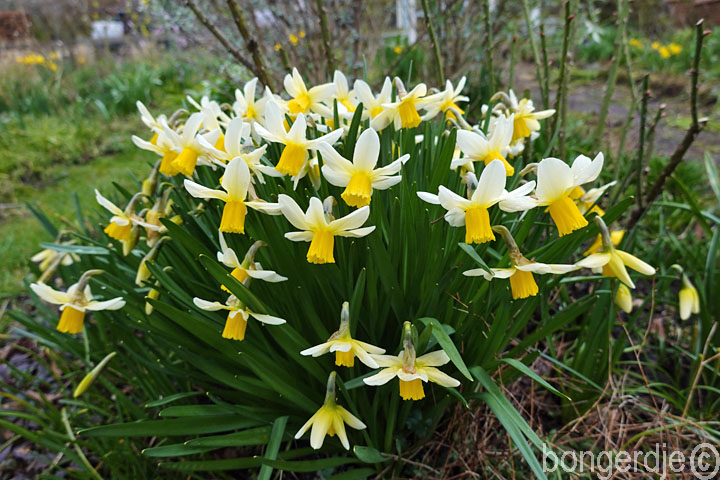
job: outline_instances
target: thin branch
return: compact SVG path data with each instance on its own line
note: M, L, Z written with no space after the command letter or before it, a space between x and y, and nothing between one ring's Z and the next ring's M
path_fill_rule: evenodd
M330 41L330 36L328 24L327 14L322 0L316 0L316 5L318 12L326 57L328 70L328 74L332 77L333 73L335 70L335 61Z
M561 60L560 69L559 88L556 95L555 108L559 115L555 120L554 133L557 132L559 144L559 154L560 158L564 158L565 152L565 138L567 118L567 96L568 72L568 61L567 57L570 42L571 30L571 23L575 16L570 13L570 1L566 0L565 5L565 14Z
M492 30L490 22L490 0L486 0L484 4L484 21L486 33L486 47L485 51L489 73L489 84L491 93L495 93L495 86L494 84L495 80L493 56L493 45Z
M251 35L243 14L239 7L237 0L226 0L236 26L245 43L247 49L251 54L257 71L258 77L263 84L273 89L274 86L266 67L257 41Z
M523 0L523 8L525 21L528 32L528 38L529 38L536 66L538 82L542 85L543 83L543 78L541 62L538 47L533 34L532 25L530 18L530 9L528 0ZM546 109L549 105L549 99L545 92L543 92L543 104Z
M644 155L646 136L647 107L651 93L649 90L649 75L644 75L642 84L643 92L642 100L640 106L640 119L639 146L636 161L636 169L635 173L637 181L637 198L638 208L643 208L643 200L644 177L643 173L644 167Z
M256 75L259 76L259 75L254 66L250 61L243 57L242 53L230 43L230 42L214 23L207 18L199 9L194 0L183 0L185 6L191 9L198 19L213 35L234 58Z
M422 7L427 28L433 48L434 56L438 72L437 73L440 86L443 86L445 82L442 61L440 50L435 31L430 15L428 3L428 0L422 0Z
M676 148L665 167L648 192L643 206L634 210L627 224L627 230L631 230L637 223L647 210L649 206L661 193L666 182L683 159L687 151L705 126L707 119L699 119L697 111L697 87L699 75L699 67L704 37L710 34L709 30L703 30L703 21L702 19L696 23L696 43L693 63L693 67L690 71L691 75L691 103L692 121L682 141Z

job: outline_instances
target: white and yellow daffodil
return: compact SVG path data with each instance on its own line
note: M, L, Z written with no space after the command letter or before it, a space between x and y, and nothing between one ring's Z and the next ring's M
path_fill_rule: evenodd
M361 430L366 428L365 424L343 407L337 404L335 398L335 382L336 372L331 372L328 379L325 401L318 411L305 423L295 435L295 439L300 439L311 426L310 444L313 449L321 449L326 435L333 436L337 435L344 448L348 450L350 446L345 427L345 424L356 430Z
M30 284L31 289L43 300L49 303L61 305L60 309L62 313L57 328L59 332L74 334L82 331L86 311L117 310L125 305L124 299L119 297L103 301L94 300L91 290L88 284L90 276L103 273L99 270L91 270L84 273L78 282L72 285L64 292L56 290L41 282Z
M598 234L591 245L589 247L583 254L585 256L595 253L599 250L602 245L602 234ZM613 246L618 246L621 242L624 236L625 231L623 230L610 231L610 238Z
M325 143L319 144L318 149L323 157L322 173L330 184L340 187L346 187L341 196L349 206L358 207L369 205L373 189L382 190L392 187L401 181L401 175L396 175L400 170L402 166L410 158L408 153L384 167L375 169L380 153L380 140L374 129L370 128L363 131L358 138L353 154L353 162L349 161L343 157L331 146Z
M418 192L418 196L423 200L429 203L442 205L447 211L444 217L449 224L454 227L460 227L465 226L466 231L465 242L469 244L474 243L484 243L495 239L490 222L489 208L498 203L501 210L509 212L523 211L535 207L535 201L527 195L531 192L535 185L533 181L527 183L510 192L505 190L506 178L504 164L498 160L494 160L485 167L482 172L472 195L467 199L440 185L438 195L431 194L426 192ZM474 179L474 175L469 172L470 178Z
M194 197L207 199L214 198L225 202L219 230L223 232L244 234L245 220L248 207L269 214L280 214L277 204L260 201L246 201L251 179L250 171L244 159L239 157L229 161L221 182L222 190L211 189L198 184L188 179L184 181L185 188Z
M359 228L367 221L369 214L369 206L362 207L344 217L333 219L331 215L324 210L323 204L319 198L315 197L310 198L308 210L304 212L292 198L281 193L278 197L278 203L282 213L292 225L302 231L285 233L285 237L292 241L301 242L311 242L307 255L308 262L317 264L334 263L334 236L359 238L367 235L375 230L375 226Z
M68 252L61 252L51 249L44 249L31 257L30 260L35 263L38 263L38 267L41 272L45 272L49 268L54 265L60 265L67 266L72 264L80 258L76 254Z
M578 269L577 265L561 264L547 264L529 260L521 254L510 232L503 226L496 226L492 228L502 236L508 248L508 254L510 258L511 266L506 268L491 268L489 272L483 268L473 269L463 272L464 276L481 276L489 281L496 278L501 279L509 278L513 299L522 299L537 295L539 290L533 274L564 274Z
M536 111L532 100L524 98L519 101L511 88L507 96L501 92L498 94L502 99L504 105L513 115L513 130L512 141L514 142L530 136L535 132L539 131L541 127L538 121L550 117L555 113L555 109Z
M134 135L132 136L132 140L135 145L142 149L154 152L161 157L161 161L159 169L160 173L171 176L177 175L179 172L175 166L174 161L178 154L175 150L175 145L170 141L164 129L157 134L154 142L144 140Z
M365 384L373 386L384 385L397 376L399 383L399 393L403 400L419 400L425 397L423 382L432 382L445 387L458 387L460 382L436 368L446 364L451 360L443 350L436 351L417 357L412 340L410 321L404 323L404 334L403 349L397 356L391 355L373 355L373 358L382 369L379 373L363 379Z
M508 155L512 134L513 117L500 116L492 122L492 128L488 136L485 136L481 131L458 130L457 135L457 144L466 157L475 162L484 162L486 166L493 161L498 160L502 162L505 168L507 177L514 175L514 167L505 159Z
M679 312L681 320L686 320L693 314L700 314L700 298L697 290L690 281L686 274L682 273L682 281L683 285L679 292Z
M586 226L588 223L571 197L576 187L594 181L600 173L603 165L603 154L599 152L593 160L583 155L578 156L570 167L558 158L545 158L537 165L537 184L536 195L539 206L548 206L549 213L558 230L559 236L563 236Z
M359 79L354 82L354 91L357 98L358 102L363 104L363 109L362 120L371 120L370 126L376 130L380 130L389 124L389 118L382 119L380 124L375 120L384 110L383 105L392 102L392 83L390 78L386 76L381 91L376 97L367 83Z
M418 126L422 120L418 110L425 106L425 99L423 98L427 92L426 84L420 83L409 92L405 93L401 84L398 90L398 97L395 102L383 104L383 111L373 121L373 128L380 130L386 127L388 124L393 123L396 130L403 128L413 128Z
M333 114L331 109L322 102L329 102L336 90L336 85L333 83L326 83L308 89L297 69L293 68L292 74L287 74L284 79L284 86L286 91L293 98L286 103L289 111L292 115L313 113L317 113L326 118L332 118Z
M247 321L251 317L265 324L272 325L280 325L286 323L285 319L265 314L254 313L250 310L238 299L234 295L230 295L224 304L217 302L211 302L197 297L193 298L193 303L199 308L206 311L212 311L227 310L228 314L222 334L223 338L241 341L244 340L247 326Z
M604 210L599 207L597 203L600 198L605 192L609 188L613 186L618 182L613 181L600 187L593 188L587 191L585 191L582 187L578 186L569 194L570 198L575 201L581 214L585 215L588 213L594 212L601 216L605 214Z
M248 277L255 279L273 283L281 282L287 280L287 277L282 276L271 270L264 270L259 262L255 262L254 258L259 248L267 245L261 241L256 241L247 251L242 261L240 261L235 251L231 248L229 248L222 233L219 236L221 251L217 252L217 257L218 261L233 269L230 274L240 282L244 282ZM229 291L224 285L223 290Z
M281 173L297 176L308 160L310 151L315 151L320 143L334 144L343 134L343 130L339 129L315 139L307 139L307 126L305 117L302 113L298 114L290 130L286 132L281 111L275 102L268 102L266 109L265 122L264 126L256 125L256 130L266 141L280 143L285 145L275 170Z
M627 286L622 283L620 283L617 288L614 300L615 305L627 314L631 313L633 306L633 301L631 293Z
M215 148L222 150L224 142L224 135L222 125L227 125L231 118L223 111L219 103L214 100L210 100L208 96L203 96L200 103L196 102L189 94L186 97L189 103L196 107L203 116L202 129L206 132L212 132L212 136ZM214 137L217 131L217 138ZM200 160L204 157L199 157L198 160ZM200 139L201 135L196 138Z
M339 329L330 336L326 342L301 351L301 355L311 355L316 358L329 352L335 352L336 356L335 365L351 367L354 366L354 359L356 355L362 363L371 368L380 368L371 354L381 354L386 353L384 349L352 338L350 331L350 322L349 303L344 301L342 308L340 325Z
M430 120L440 113L442 113L448 118L457 119L456 113L462 115L465 111L459 107L458 103L463 102L468 102L469 98L461 94L466 82L466 77L462 77L458 82L457 87L453 87L451 80L446 80L446 85L444 90L434 94L425 97L425 106L426 112L422 117L423 121Z
M96 201L113 215L110 220L104 231L109 237L121 241L127 241L131 236L132 227L131 210L131 205L129 204L125 211L122 210L108 199L101 195L99 191L95 188Z
M349 89L348 81L344 74L337 70L334 73L333 82L335 89L333 96L331 97L330 104L333 105L333 100L337 100L338 110L338 114L342 116L347 113L351 113L355 111L357 106L354 91Z
M164 129L163 124L166 120L166 116L161 115L155 118L141 101L136 101L136 105L141 116L141 121L154 132L148 143L154 144L157 142L158 136L163 129Z
M626 252L615 248L609 233L601 217L597 216L594 219L600 229L602 237L602 244L597 253L593 253L576 263L578 267L591 269L595 272L600 273L607 277L616 277L623 283L631 289L636 288L627 271L626 266L644 275L655 275L655 268L645 262Z
M249 123L260 122L264 117L265 104L272 95L265 94L257 101L255 97L258 78L253 78L244 85L243 90L235 89L235 101L232 106L236 116ZM270 90L265 91L269 93Z
M198 140L199 131L203 123L203 113L198 112L192 114L183 125L180 134L165 124L164 132L167 137L169 142L173 144L173 150L178 154L172 161L172 165L171 170L189 177L192 176L199 159L203 153L203 149ZM202 134L207 143L215 145L220 137L221 133L220 129L216 129Z
M218 149L211 145L202 137L198 137L198 141L208 155L220 161L223 165L235 158L242 158L246 163L251 172L260 183L265 183L263 175L267 175L273 177L279 177L283 175L273 167L262 163L261 160L267 149L267 145L263 145L256 149L249 138L251 125L245 122L240 118L234 118L229 122L224 139L223 149Z

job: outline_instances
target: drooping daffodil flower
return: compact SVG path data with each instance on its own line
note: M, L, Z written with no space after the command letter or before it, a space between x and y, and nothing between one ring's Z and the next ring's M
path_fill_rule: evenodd
M512 136L513 120L512 116L508 117L502 116L492 121L492 128L487 136L482 132L478 130L473 131L469 130L458 130L457 135L457 144L466 157L472 161L477 162L483 162L488 166L493 160L498 160L502 162L507 176L512 176L514 173L514 167L505 159L508 155Z
M247 326L248 319L252 317L262 323L270 325L280 325L286 323L284 319L270 315L257 313L252 311L246 306L234 295L230 295L224 304L217 302L213 302L201 299L197 297L193 298L193 303L199 308L206 311L212 311L227 310L228 314L222 334L223 338L241 341L244 340Z

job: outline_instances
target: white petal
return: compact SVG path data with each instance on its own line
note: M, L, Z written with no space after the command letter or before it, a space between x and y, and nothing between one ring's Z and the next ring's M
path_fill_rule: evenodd
M611 255L608 253L597 253L588 256L581 260L576 263L576 266L583 268L588 268L593 269L602 267L607 264L610 260Z
M450 360L450 359L444 350L438 350L418 357L417 356L416 363L419 366L441 366L447 364Z
M124 299L120 297L104 301L91 301L85 305L86 309L91 311L112 310L117 310L123 307L126 303Z
M186 179L184 181L184 185L186 189L193 197L206 199L213 198L219 199L225 201L228 199L228 193L223 191L211 189L198 184L190 180Z
M363 237L368 235L374 231L376 227L374 226L365 227L351 230L340 231L336 233L337 236L358 238Z
M300 354L305 356L310 355L317 357L325 354L329 352L329 349L332 343L330 342L327 342L311 347L300 352Z
M249 277L256 279L266 281L271 283L275 283L280 282L287 280L287 277L282 276L273 271L269 270L259 270L249 269L245 271Z
M227 306L218 302L212 302L195 297L192 302L199 308L203 310L210 311L216 311L225 309L229 308Z
M457 387L461 384L458 380L433 367L423 368L428 378L428 380L445 387Z
M118 207L106 198L100 194L100 192L95 188L96 201L102 206L109 211L114 215L119 216L124 216L124 212Z
M370 128L363 131L358 138L353 155L353 163L358 170L369 172L373 170L377 163L380 151L380 143L378 135L372 128Z
M30 285L30 286L34 293L43 300L55 304L61 304L70 303L71 297L68 293L55 290L42 282L38 282Z
M478 185L472 196L473 202L487 208L500 200L505 188L506 180L506 172L504 164L499 160L492 160L483 170L478 181Z
M280 194L278 197L278 202L282 213L293 226L301 230L310 230L305 219L305 214L295 201L290 197L284 194Z
M278 325L286 323L286 320L281 318L265 314L261 314L252 312L250 312L250 316L254 317L257 320L263 323L273 325Z
M574 180L574 185L581 185L595 180L599 175L603 166L604 156L600 151L592 161L588 157L581 155L576 158L571 168Z
M378 373L369 377L364 378L363 382L368 385L375 386L384 385L395 377L398 373L399 369L396 367L389 367L385 368Z
M330 222L329 227L335 232L354 229L358 228L366 222L369 216L370 211L369 206L364 206L345 216Z
M569 166L559 159L550 157L542 160L537 167L537 186L536 193L541 205L549 204L563 196L573 187L573 176Z
M221 183L223 188L228 192L228 200L233 201L243 201L246 197L251 178L249 169L244 159L236 157L228 164Z
M426 192L417 192L418 197L424 201L428 203L436 205L440 205L440 201L437 195Z

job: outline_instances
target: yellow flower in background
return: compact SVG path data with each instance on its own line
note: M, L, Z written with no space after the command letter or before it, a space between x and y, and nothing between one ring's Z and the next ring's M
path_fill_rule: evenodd
M461 382L436 368L447 364L450 360L444 350L439 350L417 357L412 339L410 322L404 322L404 334L403 349L397 356L391 355L373 355L373 358L382 369L379 373L363 379L365 385L378 386L385 384L397 376L399 382L399 392L402 400L419 400L425 397L423 382L432 382L445 387L458 387Z
M305 423L295 435L295 439L300 439L311 426L310 444L313 449L317 449L321 448L327 435L332 436L336 435L346 450L350 447L345 427L345 424L356 430L361 430L366 428L365 424L343 407L337 404L335 398L335 384L336 372L331 372L328 379L325 401L318 411Z
M687 276L683 272L682 279L683 285L679 292L679 312L681 320L687 320L691 314L700 314L700 300L698 292Z
M362 363L371 368L378 368L378 365L373 358L371 354L384 354L386 350L352 338L350 331L350 323L349 302L344 302L342 306L340 328L332 334L326 342L301 351L301 355L311 355L316 358L329 352L335 352L336 356L336 365L350 367L354 366L354 359L356 355Z
M672 42L668 45L669 50L672 55L676 55L682 52L682 46L676 43Z
M100 270L91 270L84 273L77 283L72 285L64 292L56 290L41 282L34 283L30 285L34 293L43 300L49 303L61 305L61 316L56 328L61 333L77 334L82 331L86 311L117 310L125 306L125 301L122 297L118 297L104 301L95 300L88 284L90 276L104 273Z
M298 32L298 36L301 38L305 38L306 34L307 33L303 30L301 30Z
M384 190L397 184L402 180L402 176L397 174L409 157L408 153L384 167L375 169L380 153L380 142L378 134L370 128L363 131L358 138L353 155L353 162L349 161L343 157L331 146L325 143L320 143L318 149L322 155L324 164L322 168L323 175L330 184L345 188L341 196L348 205L354 207L362 207L370 204L373 190Z
M290 34L288 37L288 38L292 45L297 45L298 43L298 37L294 34Z
M399 45L396 45L393 50L395 54L401 54L403 51L403 46Z
M631 313L633 305L632 304L632 296L630 290L622 282L618 286L614 300L615 304L622 310L627 314Z
M282 45L279 43L275 43L274 48L275 51L280 51L282 49Z
M665 46L661 46L658 50L658 51L662 58L666 59L670 57L671 55L669 48Z
M654 50L658 50L660 47L660 43L656 41L653 41L651 44L651 48Z
M631 46L638 49L643 49L643 42L640 40L636 38L631 38L628 43Z
M374 231L376 227L372 226L360 228L368 219L370 211L368 206L364 206L342 218L334 219L326 212L320 199L316 197L310 198L308 210L304 213L292 198L284 194L279 194L278 200L282 213L292 225L302 231L285 233L285 237L292 241L299 242L311 242L307 255L307 262L316 264L335 263L334 254L334 236L359 238L366 236Z

